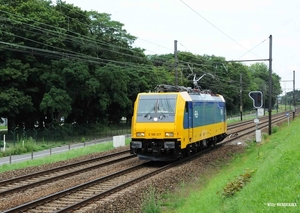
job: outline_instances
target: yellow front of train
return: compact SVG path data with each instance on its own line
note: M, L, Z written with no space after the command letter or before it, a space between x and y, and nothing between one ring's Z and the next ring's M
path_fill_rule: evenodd
M131 154L136 154L141 159L157 161L174 160L181 156L181 141L185 136L185 132L183 128L184 110L187 99L191 100L189 96L186 92L171 92L167 93L139 93L134 105L134 111L132 119L132 140L130 144L130 150Z

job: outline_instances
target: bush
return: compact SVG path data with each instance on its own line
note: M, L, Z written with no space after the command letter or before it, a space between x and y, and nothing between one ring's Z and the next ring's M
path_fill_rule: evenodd
M266 140L268 138L268 134L264 133L263 135L263 139Z
M30 152L35 151L41 150L41 147L40 149L38 145L37 147L35 140L31 137L29 138L23 142L22 138L17 145L16 143L16 146L10 148L5 150L6 151L2 153L2 156L16 155ZM8 148L8 147L9 146L5 147Z
M18 145L8 151L8 155L12 154L10 155L15 155L22 154L27 152L26 148L21 145Z
M156 199L156 195L155 188L154 187L150 187L149 190L147 190L143 197L144 200L142 208L142 212L145 213L160 213L161 211L160 202L159 204L157 197Z
M245 185L248 181L249 182L252 175L255 171L256 170L247 170L242 174L235 180L228 183L224 189L222 194L223 198L229 197L233 196L236 192L240 191Z
M50 146L44 143L40 145L42 149L49 149L50 147Z
M274 125L272 129L272 133L274 133L278 132L279 128L279 126Z

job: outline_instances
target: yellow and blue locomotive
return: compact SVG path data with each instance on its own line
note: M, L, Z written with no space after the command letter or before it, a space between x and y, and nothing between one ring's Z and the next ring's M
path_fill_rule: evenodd
M162 161L175 160L179 158L215 144L223 140L227 135L226 112L226 104L222 95L214 95L209 92L204 92L182 87L174 87L166 85L159 85L159 92L139 93L135 102L131 128L132 138L130 145L130 153L135 154L141 159L156 161Z

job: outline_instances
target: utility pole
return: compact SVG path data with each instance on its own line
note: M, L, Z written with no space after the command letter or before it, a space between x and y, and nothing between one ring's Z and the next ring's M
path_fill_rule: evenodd
M242 122L243 118L242 115L243 113L243 109L242 105L243 107L242 96L242 73L240 73L240 117Z
M264 111L264 117L265 115L266 107L265 102L266 98L264 98L264 100L262 101L264 101L263 105ZM264 89L264 97L268 97L266 95L266 84L265 82Z
M293 111L293 120L294 120L296 108L295 97L295 69L293 72L293 106L294 104Z
M278 96L276 96L276 102L277 108L277 112L278 114L279 107L278 103L279 105Z
M260 61L269 61L269 110L268 108L269 114L269 135L271 135L271 121L272 103L272 35L270 35L269 38L269 59L261 59L243 60L237 60L225 61L228 62L243 62Z
M284 84L285 92L285 112L286 110L286 84Z
M177 40L174 40L174 50L175 64L175 86L178 86L178 73L177 68L178 64L177 51Z
M272 35L270 35L269 38L269 110L268 108L269 116L269 135L271 135L272 131L271 120L272 104Z

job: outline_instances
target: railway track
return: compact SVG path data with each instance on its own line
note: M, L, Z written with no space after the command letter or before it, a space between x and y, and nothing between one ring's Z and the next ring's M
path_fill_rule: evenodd
M231 142L249 135L254 135L256 128L256 126L253 121L245 121L229 126L232 128L228 128L228 131L229 137L223 141L227 143L230 142ZM278 123L283 122L287 119L286 117L286 113L280 113L272 116L272 123L273 125ZM269 121L267 116L261 118L258 127L262 130L263 129L268 128L269 124Z
M83 212L88 209L90 204L103 201L107 197L127 187L131 186L168 169L196 158L209 150L202 150L204 151L192 155L191 157L162 166L152 166L150 162L125 168L120 171L112 172L104 176L95 179L61 191L47 195L42 198L33 200L24 204L19 205L9 209L3 209L3 212L73 212L77 210ZM8 183L12 186L16 184L20 180L23 181L23 186L13 187L7 187L11 189L1 189L5 183L1 181L0 185L1 195L5 197L10 190L10 194L19 193L26 190L25 186L29 178L38 177L45 177L56 171L57 167L52 170L43 172L49 172L45 174L33 173L26 177L18 177L19 180L6 180L13 182ZM254 134L255 128L253 121L240 122L240 126L236 126L230 129L229 133L235 135L235 137L229 138L219 145L212 148L214 149L225 144L249 134ZM272 117L272 124L278 123L286 119L285 113L278 115ZM53 181L56 175L52 177L37 181L35 187L38 187ZM125 159L120 158L114 162L109 156L110 160L102 164L95 165L91 166L100 167L105 165L111 165L111 163L123 162ZM261 129L268 127L268 119L262 119L258 127ZM74 171L64 174L54 181L60 181L65 175L70 177L75 174ZM130 156L127 151L121 155L127 155L126 159L133 156ZM86 162L83 167L85 167L90 164ZM81 171L89 170L87 167ZM80 169L77 169L78 173L80 173ZM75 168L78 167L74 165Z
M43 196L45 196L80 184L108 174L119 170L120 165L135 165L140 164L127 150L122 152L95 158L90 160L67 165L65 166L59 167L44 171L33 173L27 175L21 176L7 180L1 182L1 188L0 195L1 193L0 211L14 207L23 203L30 202Z
M254 117L252 120L240 121L240 122L228 125L228 128L226 129L230 130L243 125L253 124ZM286 114L286 112L281 112L283 113L280 113L272 115L272 119L276 118L278 116L285 116ZM264 116L259 118L260 122L268 121L269 117L268 119L268 116ZM289 113L292 114L292 111Z
M129 159L133 158L133 156L129 155L128 151L124 151L122 152L116 153L103 156L83 161L63 166L58 167L51 169L13 178L13 179L4 180L0 182L0 197L8 196L9 194L22 191L36 187L40 186L40 185L60 180L78 174L93 170L103 166L109 165Z
M137 181L140 181L144 179L154 175L161 171L166 169L169 165L157 168L149 166L151 162L148 162L141 165L133 166L111 174L86 183L68 189L48 196L34 201L34 202L27 203L12 209L4 212L33 212L72 212L78 208L85 206L91 202L96 199L103 198L118 190L123 187L127 187L133 184Z
M3 211L3 213L14 212L80 212L85 212L90 210L91 206L88 206L97 203L99 206L101 202L104 202L107 197L117 193L122 190L158 174L167 171L168 169L176 167L197 158L205 153L210 151L210 149L205 149L190 156L171 163L151 162L147 162L140 165L130 167L103 177L59 192L21 205L14 208ZM216 146L212 149L215 149L220 146Z

